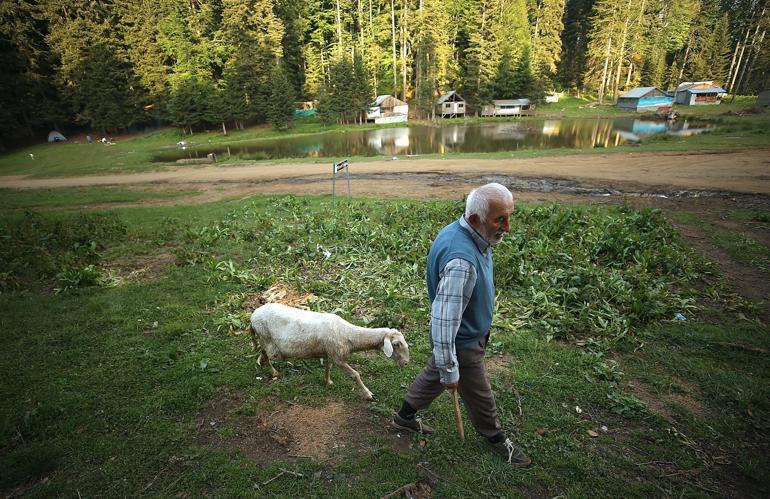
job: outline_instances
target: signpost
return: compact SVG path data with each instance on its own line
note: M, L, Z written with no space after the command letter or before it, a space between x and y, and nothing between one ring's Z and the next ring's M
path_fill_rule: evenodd
M338 163L333 163L333 205L336 209L336 178L337 174L343 170L345 170L346 178L347 178L348 194L349 199L352 197L351 192L350 178L349 171L349 163L347 159L345 159Z

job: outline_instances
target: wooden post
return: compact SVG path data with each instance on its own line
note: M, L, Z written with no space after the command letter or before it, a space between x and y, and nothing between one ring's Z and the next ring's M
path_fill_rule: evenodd
M455 419L458 433L461 441L464 441L464 430L462 418L459 405L458 397L457 388L455 388L450 390L451 395L454 409Z

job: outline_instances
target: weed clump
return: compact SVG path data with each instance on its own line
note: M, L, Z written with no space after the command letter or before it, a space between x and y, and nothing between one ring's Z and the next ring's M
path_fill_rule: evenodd
M85 213L62 218L56 218L29 211L21 217L0 223L0 239L3 243L0 247L0 289L22 288L39 280L58 276L62 290L94 284L99 271L95 267L108 244L123 239L127 232L126 223L115 214Z

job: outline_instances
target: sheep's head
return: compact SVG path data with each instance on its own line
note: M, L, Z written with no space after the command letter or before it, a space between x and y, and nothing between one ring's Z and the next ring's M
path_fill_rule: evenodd
M408 345L402 333L394 329L389 329L384 338L383 351L386 356L393 359L400 367L404 367L409 361L409 352Z

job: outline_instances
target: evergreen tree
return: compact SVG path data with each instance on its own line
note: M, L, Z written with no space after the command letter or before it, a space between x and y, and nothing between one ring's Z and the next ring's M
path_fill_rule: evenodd
M4 143L11 144L16 139L23 136L32 137L37 131L46 132L57 123L66 124L67 116L61 111L60 98L54 83L54 62L50 49L45 40L46 25L42 18L40 6L26 0L0 0L0 86L3 90L0 94L0 149Z
M722 13L720 6L716 0L707 0L703 3L694 23L692 31L682 58L684 79L691 81L710 80L717 80L721 85L724 81L729 45L728 20L727 15Z
M270 77L271 89L267 109L267 121L273 125L277 130L285 130L290 126L293 118L293 112L295 107L294 100L294 93L285 70L282 63L277 62L272 69Z
M340 58L333 61L330 65L329 80L322 90L319 100L318 111L322 120L327 123L352 123L362 119L362 115L368 109L371 98L365 66L360 58L351 61L344 53Z
M211 109L211 104L216 98L216 90L211 82L194 76L178 77L173 81L170 96L167 101L167 110L168 116L172 123L182 128L192 134L195 127L211 121L214 114Z
M564 88L578 90L584 88L583 77L586 70L587 56L587 45L591 28L591 21L590 14L593 4L593 0L567 0L565 5L564 26L561 38L561 52L557 70L558 78Z
M562 46L561 37L564 26L565 0L539 0L537 4L533 37L534 66L538 68L538 73L552 85L557 70L557 66L561 56Z
M117 24L118 14L113 4L84 3L77 4L70 9L66 7L44 11L50 28L46 40L59 60L57 81L64 100L72 114L73 121L91 126L104 132L121 130L143 119L141 105L146 99L144 90L137 80L129 60L121 31L112 28Z

